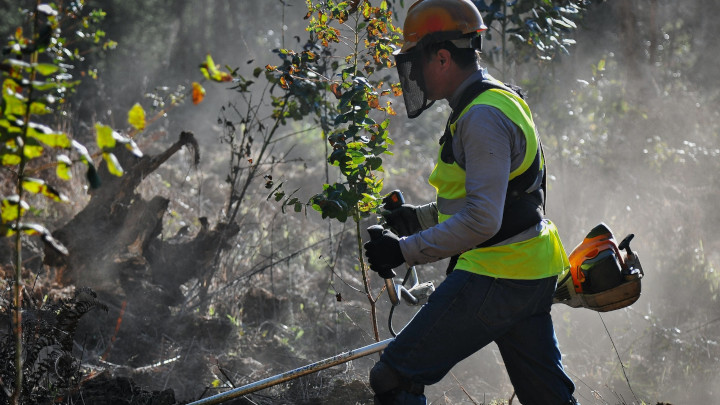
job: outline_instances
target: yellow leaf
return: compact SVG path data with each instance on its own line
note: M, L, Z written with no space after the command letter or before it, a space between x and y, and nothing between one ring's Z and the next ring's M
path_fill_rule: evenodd
M25 178L22 183L22 187L27 191L36 194L40 192L42 188L45 184L44 180L40 179L32 178Z
M597 71L604 71L605 69L606 60L605 59L601 59L598 63Z
M2 223L7 223L13 221L17 219L19 215L23 215L26 210L29 209L29 205L24 201L19 201L18 197L19 196L15 195L2 200L0 217L2 218Z
M28 135L36 139L46 145L50 147L57 148L69 148L71 144L71 141L65 133L57 132L52 132L46 133L37 131L30 127L28 130Z
M208 54L204 63L200 67L203 74L206 79L218 82L225 82L232 81L232 77L229 73L220 71L211 56Z
M3 154L1 155L0 156L0 163L4 166L12 166L20 164L21 160L20 156L13 154Z
M139 131L144 131L146 124L146 115L144 110L142 106L137 102L128 112L128 123L132 126Z
M23 223L25 224L21 224L20 230L29 235L37 235L42 234L44 229L47 229L38 224L29 223Z
M62 154L57 156L58 164L56 168L56 174L58 178L65 180L70 180L72 177L71 169L72 165L72 161L70 159L67 155Z
M31 114L40 115L44 115L49 114L53 112L53 110L43 103L41 102L34 101L33 103L32 101L30 108L30 112Z
M139 147L135 141L129 138L126 138L125 145L127 149L137 157L139 158L143 157L143 154Z
M232 75L226 72L219 72L219 75L217 81L224 82L229 82L233 80Z
M124 174L124 172L117 158L114 154L105 152L107 153L103 153L103 157L108 167L108 171L115 176L120 177Z
M212 80L212 74L211 69L216 69L212 57L208 54L206 57L206 61L204 62L200 65L200 69L204 77L209 80Z
M96 135L96 141L98 146L101 150L114 148L116 144L116 141L113 135L113 130L108 126L103 125L99 123L95 123Z
M192 85L192 99L193 103L197 105L198 104L203 101L204 97L206 93L204 88L197 82L193 82Z
M43 151L43 147L40 145L34 145L29 143L25 145L24 150L24 154L27 159L33 159L42 156Z
M400 83L395 83L397 84L392 84L391 86L393 93L394 96L398 97L403 94L402 91Z
M59 253L64 255L68 255L69 253L67 249L63 244L53 237L48 229L41 225L33 223L20 223L20 230L27 234L32 235L41 235L42 240Z
M22 183L22 187L29 192L36 194L41 194L55 201L62 202L68 201L68 198L55 189L51 186L47 185L45 181L41 179L33 178L25 178Z

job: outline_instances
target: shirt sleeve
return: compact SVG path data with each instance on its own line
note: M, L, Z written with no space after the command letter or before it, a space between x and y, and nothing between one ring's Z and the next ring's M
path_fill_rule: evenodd
M475 105L459 119L453 139L453 149L457 163L466 170L466 201L463 209L445 221L401 240L400 245L404 258L409 265L421 264L437 261L471 249L489 239L500 229L509 176L513 166L517 167L522 160L525 144L524 136L519 128L497 108L485 105Z

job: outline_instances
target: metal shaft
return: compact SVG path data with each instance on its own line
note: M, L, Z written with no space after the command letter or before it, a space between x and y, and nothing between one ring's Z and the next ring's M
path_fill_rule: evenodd
M196 405L217 404L266 388L309 374L378 352L383 350L395 338L390 338L385 340L366 346L348 351L326 359L255 382L209 397L189 403L188 405Z

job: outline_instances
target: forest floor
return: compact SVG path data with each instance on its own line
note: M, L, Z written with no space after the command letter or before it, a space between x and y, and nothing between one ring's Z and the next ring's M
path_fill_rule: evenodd
M330 350L319 336L314 337L320 343L308 348L293 344L296 334L281 322L285 316L281 307L286 300L260 288L252 288L240 303L250 315L241 322L227 317L200 315L200 311L176 311L162 314L146 312L102 291L97 292L97 300L107 306L107 312L102 311L99 304L84 315L74 330L73 355L78 368L74 381L62 395L35 396L36 403L66 403L70 404L129 405L151 404L156 405L186 404L326 358ZM372 394L368 386L366 365L356 368L349 363L312 374L225 402L229 404L325 404L330 405L353 404L372 404ZM59 287L38 277L32 288L33 296L46 302L72 302L76 292L73 287ZM39 392L52 393L44 385L55 377L50 369L43 378L37 378ZM27 343L27 351L33 348L32 343ZM49 335L44 340L50 341L54 338Z

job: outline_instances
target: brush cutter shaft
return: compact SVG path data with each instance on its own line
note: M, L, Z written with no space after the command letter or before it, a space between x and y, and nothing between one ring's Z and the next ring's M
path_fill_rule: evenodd
M309 374L331 367L384 350L387 346L395 338L391 338L366 346L336 355L336 356L270 377L238 388L190 403L187 405L202 405L217 404L269 387Z

